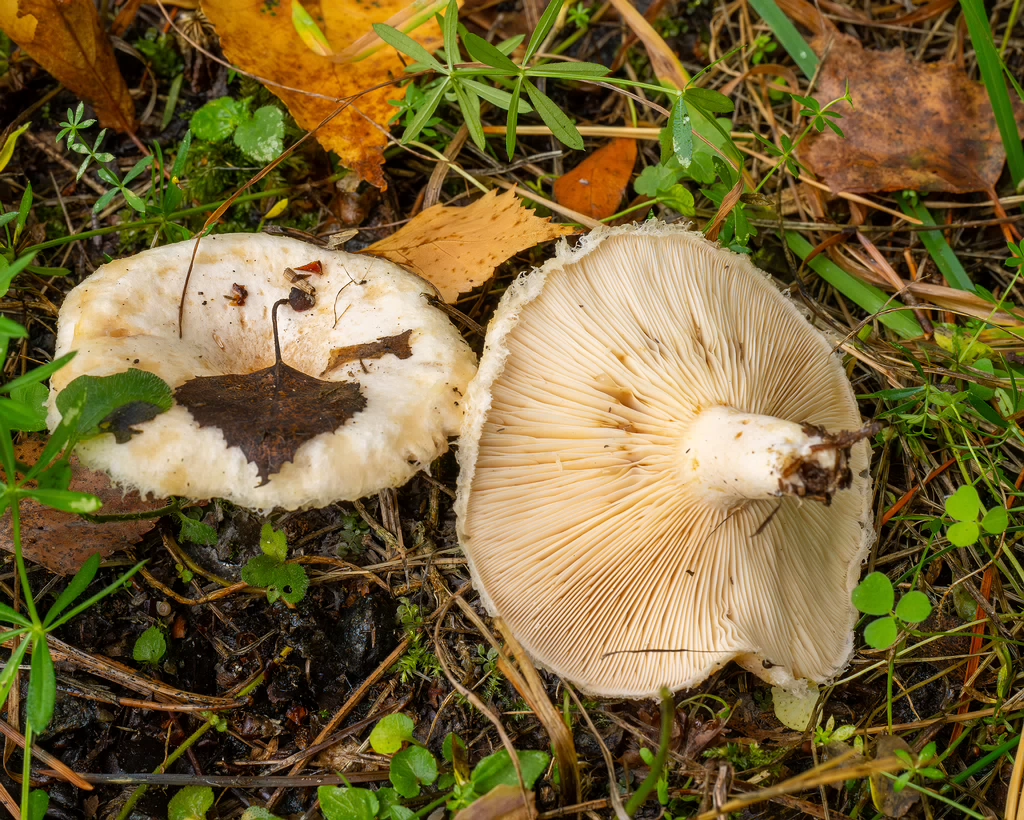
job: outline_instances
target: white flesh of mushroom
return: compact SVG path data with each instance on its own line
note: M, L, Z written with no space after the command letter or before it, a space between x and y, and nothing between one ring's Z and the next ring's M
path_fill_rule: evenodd
M681 444L682 466L692 484L711 502L730 506L745 499L769 498L784 495L804 496L810 494L801 473L795 465L812 463L823 473L831 474L836 470L839 452L828 445L827 437L800 424L769 416L741 412L731 407L716 406L700 411L689 425Z

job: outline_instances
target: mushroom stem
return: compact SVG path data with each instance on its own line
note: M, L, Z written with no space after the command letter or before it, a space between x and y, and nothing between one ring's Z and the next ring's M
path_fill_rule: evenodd
M852 476L849 464L850 449L856 442L874 433L879 426L869 425L859 431L830 434L822 428L769 416L745 413L730 407L718 406L702 410L690 425L682 446L682 467L690 482L698 486L708 501L728 506L742 500L771 498L788 495L817 500L829 505L834 492L850 486Z

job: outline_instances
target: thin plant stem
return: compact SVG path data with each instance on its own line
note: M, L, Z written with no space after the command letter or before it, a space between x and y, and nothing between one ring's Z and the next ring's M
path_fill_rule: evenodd
M21 812L23 820L30 820L31 768L32 755L31 753L33 737L32 739L33 730L31 722L27 721L24 730L25 747L23 753L21 803Z
M667 688L662 688L661 693L661 728L659 749L650 768L649 773L637 790L626 804L625 811L630 817L634 816L656 786L661 776L667 761L671 739L675 706L673 696Z
M12 500L10 505L12 541L15 547L15 555L19 580L30 619L34 625L40 626L40 620L35 606L27 573L27 568L24 561L20 528L20 498L16 495ZM2 430L0 435L6 435L8 431Z
M220 716L213 715L205 722L154 770L154 774L162 774L172 765L189 749L204 736L209 729L217 725ZM118 816L117 820L125 820L129 817L138 801L142 798L148 789L148 784L139 785L126 802Z

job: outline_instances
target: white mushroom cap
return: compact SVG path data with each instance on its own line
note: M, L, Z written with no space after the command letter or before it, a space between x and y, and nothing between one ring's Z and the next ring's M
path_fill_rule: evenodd
M852 590L871 539L869 446L853 436L840 448L812 424L832 433L859 429L862 423L851 387L830 343L748 258L719 248L700 235L654 222L638 228L599 229L571 253L563 242L555 260L512 284L490 326L478 376L470 387L459 448L458 529L477 589L490 613L501 617L537 662L595 695L638 697L694 686L732 659L776 685L797 688L797 679L827 680L845 666L852 652ZM826 488L817 480L827 473L833 480Z
M138 427L142 431L121 445L109 433L80 444L77 454L86 466L107 471L119 484L158 496L221 497L254 509L318 507L403 484L448 448L447 437L459 431L465 387L475 371L475 356L445 315L426 301L433 288L422 279L385 260L319 248L297 240L256 234L231 234L206 237L200 243L184 307L183 338L178 337L178 305L194 241L162 247L104 265L69 293L60 312L56 356L75 350L75 358L51 378L50 429L60 420L54 397L75 377L111 375L134 367L155 373L175 389L195 377L250 373L275 364L271 316L273 303L288 297L291 286L284 271L320 260L323 273L305 280L318 290L315 307L300 313L283 306L278 315L282 360L303 373L330 382L358 382L366 406L330 431L308 440L263 484L257 466L215 426L201 427L181 403ZM412 356L376 355L328 369L332 351L406 333ZM233 306L229 297L236 282L248 292L243 306Z

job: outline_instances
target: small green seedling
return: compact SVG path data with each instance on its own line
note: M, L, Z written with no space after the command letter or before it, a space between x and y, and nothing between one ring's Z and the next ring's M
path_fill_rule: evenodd
M836 726L835 717L831 715L824 726L819 724L815 729L813 743L820 747L826 747L833 743L843 743L856 735L856 726L851 724L844 724ZM854 740L858 745L857 751L862 751L863 739L859 737Z
M413 737L414 722L405 714L392 714L381 719L372 731L369 740L374 752L391 756L390 773L391 786L374 791L348 786L321 786L317 792L325 820L411 820L417 814L403 803L419 796L424 786L432 786L439 792L431 796L431 808L445 803L450 811L458 812L500 785L518 786L519 781L510 754L504 749L483 759L470 772L466 744L459 736L449 733L442 746L443 762L439 762L432 753ZM525 787L530 790L549 765L550 755L541 751L522 751L517 753ZM452 767L442 772L446 762Z
M276 531L268 521L261 530L260 545L263 554L250 559L242 569L242 578L248 585L266 589L268 602L273 603L282 598L290 606L302 601L310 584L304 566L286 562L287 554L287 541L284 531Z
M206 786L189 786L183 788L172 797L167 806L167 814L168 820L205 820L207 813L214 803L214 794L211 788Z
M157 664L165 656L167 645L163 632L158 626L151 626L140 635L133 646L133 657L136 662L151 665Z
M916 775L932 781L945 780L945 775L942 770L930 764L936 761L936 742L931 742L922 750L915 761L905 749L894 749L893 754L907 766L906 770L896 777L893 787L893 792L900 793Z
M891 581L883 573L873 572L864 578L852 592L852 603L863 614L879 616L865 627L864 634L865 640L873 649L887 649L896 642L901 624L910 624L922 622L931 614L932 606L926 594L915 589L902 596L894 611L895 594Z
M997 535L1005 532L1009 524L1008 511L1003 507L999 506L986 511L974 486L963 485L945 501L945 509L948 516L955 521L947 529L947 537L953 546L964 547L974 544L983 532L992 535Z
M396 713L384 717L377 724L371 732L369 739L371 746L377 754L388 755L394 754L400 750L403 744L415 742L413 738L414 723L406 714Z
M667 805L669 801L668 778L669 766L663 766L656 785L656 791L659 802L663 807ZM652 767L655 763L655 753L646 747L641 747L639 751L640 756L643 761L648 767Z

